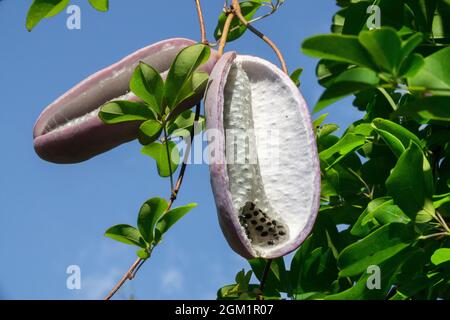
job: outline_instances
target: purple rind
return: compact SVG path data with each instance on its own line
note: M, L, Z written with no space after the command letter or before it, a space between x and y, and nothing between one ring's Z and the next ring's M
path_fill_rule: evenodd
M228 52L219 59L210 75L210 79L205 96L205 107L208 141L214 141L214 160L210 162L210 176L212 189L217 209L219 223L225 237L231 248L238 254L247 259L260 257L270 259L281 257L297 249L305 240L312 231L320 206L320 167L315 137L309 112L306 102L298 89L289 77L281 70L271 63L256 57L246 56L254 59L272 70L287 84L291 86L292 92L297 92L300 103L299 107L305 118L308 131L310 135L311 146L314 157L313 165L315 173L313 206L306 225L300 233L295 237L295 241L291 242L286 245L263 256L256 256L254 251L250 246L248 240L238 219L238 215L235 211L229 186L229 180L226 166L225 143L225 136L223 124L224 91L230 69L237 55L233 52ZM210 136L208 132L220 133L218 135Z
M214 143L215 159L210 164L210 177L212 189L218 214L219 223L227 241L233 250L245 258L249 259L253 258L252 250L245 245L245 234L237 231L242 228L234 212L230 190L225 158L225 136L223 124L224 90L228 75L231 67L236 56L236 52L228 52L223 55L216 64L211 74L205 97L205 107L208 141L212 141L211 132L220 133L214 136L215 140Z
M191 39L175 38L159 42L141 49L124 58L118 62L92 75L75 86L47 107L38 118L33 130L34 146L36 153L43 159L51 162L63 164L82 162L111 149L123 143L136 139L138 135L138 129L142 121L136 121L111 125L105 124L94 114L83 121L74 125L64 127L54 130L69 121L83 116L96 109L105 103L118 98L129 91L129 81L133 72L139 61L143 61L152 66L162 74L167 72L173 60L182 48L197 43ZM212 51L211 58L198 70L210 73L217 59L216 53ZM199 96L189 102L191 107L199 102L203 96ZM136 96L130 100L137 100Z

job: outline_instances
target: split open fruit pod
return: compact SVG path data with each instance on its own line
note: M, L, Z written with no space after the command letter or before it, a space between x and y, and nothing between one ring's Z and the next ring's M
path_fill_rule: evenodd
M320 190L320 168L316 145L315 137L306 103L299 90L289 77L273 64L257 57L241 55L229 51L216 64L211 74L205 100L207 131L209 146L211 182L221 228L232 249L245 258L274 258L282 256L298 248L311 231L319 208Z
M121 144L137 138L141 121L135 121L113 124L106 124L101 121L98 115L101 106L109 101L118 100L139 101L139 98L129 91L129 85L130 79L136 67L140 61L150 65L165 77L174 59L182 49L197 42L179 37L158 42L135 52L116 63L88 77L52 103L41 113L34 127L33 135L35 152L43 159L55 163L75 163L84 161L109 150ZM199 71L210 73L216 61L216 54L211 54L209 61L200 67ZM199 102L203 96L203 94L189 101L191 107Z

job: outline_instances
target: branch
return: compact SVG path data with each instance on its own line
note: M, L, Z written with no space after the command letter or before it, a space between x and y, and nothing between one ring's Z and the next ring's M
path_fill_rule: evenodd
M233 0L232 3L232 9L234 13L238 18L241 22L244 25L252 32L264 41L273 49L277 56L281 64L281 67L283 71L288 75L288 71L285 60L281 52L275 44L275 43L249 23L242 14L239 4L238 0Z
M186 169L190 152L194 137L196 125L198 122L200 115L200 104L197 104L195 113L194 124L190 132L190 143L186 146L186 150L184 156L182 165L174 188L171 193L169 202L168 207L165 212L169 211L177 197L179 191L181 187ZM137 272L145 262L147 259L138 258L131 266L105 298L104 300L110 300L119 289L124 285L127 280L132 280L135 276Z
M220 40L218 51L218 54L220 58L223 54L223 53L227 40L230 29L231 23L234 17L235 16L233 12L229 11L227 11L227 19L226 19Z
M208 42L206 34L206 30L203 16L200 0L195 0L196 4L197 12L199 21L201 37L201 42L206 45L208 45L209 42Z

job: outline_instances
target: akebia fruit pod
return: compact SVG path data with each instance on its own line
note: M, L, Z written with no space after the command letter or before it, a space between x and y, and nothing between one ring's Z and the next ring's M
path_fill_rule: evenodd
M197 43L189 39L175 38L158 42L135 52L116 63L92 75L75 86L48 106L40 115L34 127L33 135L35 152L43 159L55 163L75 163L87 160L97 155L138 137L138 129L142 121L136 121L114 124L104 124L98 116L99 109L104 104L113 100L121 100L136 101L140 100L129 89L129 82L134 70L140 61L150 65L165 76L177 54L186 47ZM209 61L201 66L199 70L209 73L217 60L216 55L212 52ZM190 106L195 105L203 96L189 100Z
M289 77L273 64L257 57L240 55L231 52L225 54L216 64L211 74L205 99L207 134L209 149L211 182L221 228L232 249L245 258L274 258L282 256L298 248L311 231L319 208L320 188L320 169L314 133L306 103L298 89Z

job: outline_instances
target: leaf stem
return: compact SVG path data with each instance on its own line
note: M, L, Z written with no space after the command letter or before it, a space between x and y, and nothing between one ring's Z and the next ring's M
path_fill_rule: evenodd
M197 124L200 116L200 104L197 104L195 113L194 124L191 130L190 135L190 144L187 145L183 161L178 177L177 181L174 188L171 193L170 200L167 208L165 212L169 211L177 197L179 191L181 187L186 169L191 148L194 136L196 124ZM127 280L132 280L140 269L147 259L138 258L131 266L105 298L104 300L110 300L119 289L124 285ZM154 247L150 251L152 251Z
M386 90L386 89L382 87L378 87L377 89L383 94L388 102L391 106L394 111L396 111L398 109L396 104L395 102Z
M201 42L206 45L208 45L209 42L208 42L206 34L206 30L203 16L200 0L195 0L198 18L199 20L200 29L201 37Z
M232 3L232 9L234 13L241 22L244 25L252 32L257 36L267 43L274 51L280 61L282 70L288 75L288 71L286 63L284 58L281 52L274 42L254 27L246 20L241 11L238 0L233 0Z
M435 233L427 235L423 235L419 237L419 239L424 240L435 237L448 236L450 236L450 233L446 232L438 232L440 233Z

